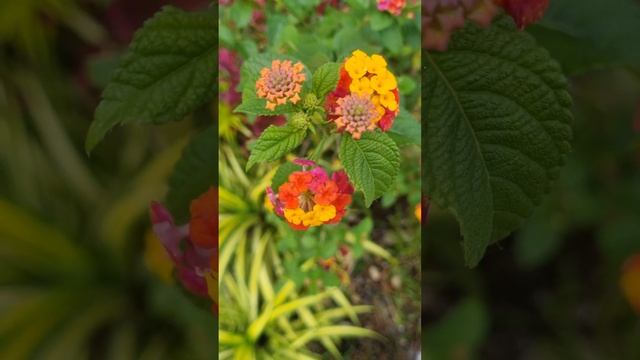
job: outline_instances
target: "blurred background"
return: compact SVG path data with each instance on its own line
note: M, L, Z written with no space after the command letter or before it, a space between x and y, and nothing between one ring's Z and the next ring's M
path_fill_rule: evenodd
M147 212L150 200L163 200L166 189L166 179L199 117L208 116L206 111L198 112L192 120L160 127L131 126L114 130L89 158L83 151L84 138L103 88L137 28L167 1L143 0L2 0L0 4L0 359L211 359L214 352L215 322L207 306L198 307L173 283L170 262L150 230ZM188 10L209 6L209 1L177 0L171 4Z
M542 21L526 30L560 62L570 81L570 91L574 98L574 148L553 190L523 227L506 239L490 247L480 265L474 269L464 268L458 226L453 217L432 204L430 217L423 236L423 350L428 359L640 359L640 322L639 313L640 271L638 256L640 252L640 2L634 0L605 2L599 1L552 0Z

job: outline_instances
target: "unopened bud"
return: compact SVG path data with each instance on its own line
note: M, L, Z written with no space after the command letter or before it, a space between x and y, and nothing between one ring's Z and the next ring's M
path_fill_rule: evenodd
M304 97L303 102L303 107L308 110L315 108L319 103L318 99L315 94L311 93L309 93Z
M308 118L306 114L301 112L296 112L298 113L293 114L290 120L291 125L294 127L299 129L306 128L309 124Z

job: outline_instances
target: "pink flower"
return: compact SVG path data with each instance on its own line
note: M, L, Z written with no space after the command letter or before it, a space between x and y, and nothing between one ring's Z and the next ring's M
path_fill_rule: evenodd
M383 11L387 11L395 16L399 16L406 5L406 0L377 0L377 6L378 10Z
M150 208L150 214L153 231L160 240L167 252L170 256L177 270L177 277L184 287L192 293L199 296L206 297L209 295L206 282L206 275L212 271L211 266L211 260L213 256L217 256L217 249L206 249L197 247L191 240L189 236L189 225L176 226L172 215L164 206L156 202L152 202Z
M310 190L315 193L320 191L324 183L328 180L328 176L326 172L323 168L319 167L317 167L311 170L312 178L311 184L309 186Z

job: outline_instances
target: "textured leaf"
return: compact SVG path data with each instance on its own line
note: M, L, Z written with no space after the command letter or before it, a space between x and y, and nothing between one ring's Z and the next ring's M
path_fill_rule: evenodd
M343 135L339 152L339 157L343 164L349 178L354 185L356 189L363 191L366 205L369 206L377 198L393 186L396 177L399 170L399 150L396 144L389 136L381 132L378 131L374 132L365 132L359 140L355 140L349 135Z
M165 7L146 23L135 35L131 45L102 95L102 100L96 110L94 120L88 132L85 147L88 152L92 150L108 131L118 124L135 123L162 123L182 118L201 105L215 98L217 73L217 38L216 23L213 11L187 12L171 7Z
M237 112L255 115L264 115L268 116L279 115L293 112L293 107L290 103L279 105L273 110L266 109L266 100L255 97L245 96L242 103L233 110L234 112L239 113Z
M564 155L570 150L571 128L571 99L567 91L567 83L556 62L551 59L545 50L537 46L529 34L517 31L511 19L504 17L485 30L470 24L454 35L448 51L441 53L423 52L424 75L423 96L426 112L423 152L424 170L423 187L436 203L451 210L459 220L464 242L465 258L468 266L475 266L480 260L489 244L506 236L522 224L550 187L564 161Z
M282 126L277 126L271 125L260 136L252 149L246 168L248 170L256 163L260 161L273 161L278 159L297 147L302 141L306 133L306 128L296 128L290 125Z
M327 94L335 88L338 82L339 78L340 64L331 62L332 63L327 63L318 68L313 75L312 88L316 96L320 99L324 98Z
M169 189L166 201L169 209L179 223L186 222L189 218L189 209L191 201L206 191L209 187L214 186L217 182L218 166L216 161L217 155L218 139L215 127L212 126L194 137L184 151L181 157L177 163L169 179Z
M294 172L302 169L302 167L290 162L288 162L281 165L276 172L273 177L272 182L272 188L276 191L283 183L287 182L290 174Z

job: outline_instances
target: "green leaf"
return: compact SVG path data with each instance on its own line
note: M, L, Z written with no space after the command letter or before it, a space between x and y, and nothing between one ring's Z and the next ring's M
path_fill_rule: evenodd
M331 62L332 63L327 63L318 68L313 75L312 89L315 94L319 99L323 99L326 95L336 87L339 79L340 64Z
M511 19L503 17L486 30L470 24L453 36L449 50L442 53L423 52L424 75L423 98L425 109L422 156L425 165L422 187L433 201L454 213L460 223L467 266L474 266L479 262L489 244L506 236L521 225L549 189L570 149L572 115L570 111L571 98L567 91L567 83L557 63L526 33L517 31Z
M436 323L428 326L426 330L431 335L426 337L423 343L423 347L426 357L432 359L449 359L454 358L459 354L474 354L487 335L490 327L490 318L487 310L482 302L472 298L468 298L457 304Z
M280 126L270 125L257 140L251 152L246 168L247 172L256 163L260 161L273 161L278 159L297 147L301 143L305 136L306 132L306 128L296 128L290 125Z
M230 16L236 26L240 29L247 27L251 20L253 12L253 8L251 4L246 2L240 1L235 1L230 8Z
M186 222L189 218L189 209L191 201L208 190L212 186L216 185L218 172L216 159L217 157L218 139L215 127L212 126L194 137L184 151L181 157L176 164L172 174L169 179L169 188L166 201L168 208L174 216L178 223Z
M413 93L417 87L417 85L415 81L412 77L404 75L398 77L398 89L401 95L402 94L407 95Z
M293 112L293 106L289 103L276 106L274 110L270 110L266 108L266 100L255 97L251 98L245 98L240 105L236 107L233 111L237 113L243 113L255 115L266 115L271 116L276 115L280 115Z
M384 46L394 54L399 53L402 47L403 43L403 39L401 29L399 26L393 26L386 29L381 32L381 41Z
M393 24L393 19L389 13L380 11L375 11L371 16L371 30L376 31L384 30Z
M352 7L356 9L367 9L369 6L370 0L346 0L347 3Z
M301 166L290 162L288 162L281 165L276 172L273 177L272 182L272 188L276 191L283 184L288 181L288 178L291 173L301 170L302 168Z
M402 147L410 145L421 145L421 124L408 112L404 109L402 107L391 128L388 132L389 136L394 140L399 147Z
M357 189L363 191L365 200L366 206L370 206L373 201L389 189L393 184L399 170L399 150L396 144L389 136L381 132L378 131L374 132L365 132L359 140L354 140L349 134L345 134L342 138L339 153L339 157L343 164L349 178Z
M136 33L129 49L102 95L102 99L96 110L93 122L88 133L85 146L87 153L91 151L113 127L119 124L140 123L162 123L181 119L198 107L215 97L217 86L217 35L214 11L187 12L171 7L164 7Z
M387 28L393 24L393 19L389 13L377 11L372 14L371 19L371 29L374 31L380 31Z

